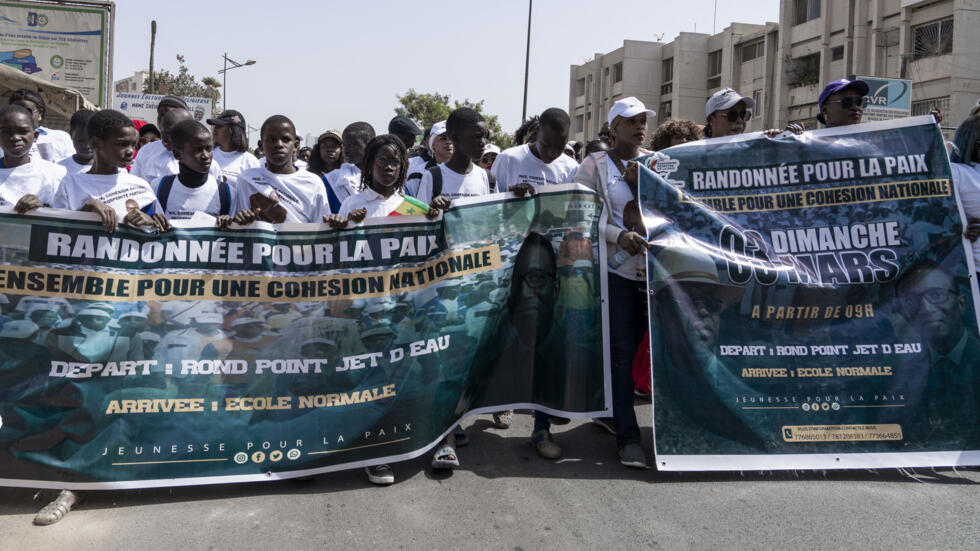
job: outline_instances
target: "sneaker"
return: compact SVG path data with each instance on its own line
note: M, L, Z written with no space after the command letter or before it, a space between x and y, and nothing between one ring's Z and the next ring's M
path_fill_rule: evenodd
M640 469L645 469L648 467L646 457L640 445L633 443L631 444L627 444L619 449L619 453L621 464L628 467Z
M612 418L593 418L592 423L604 429L612 435L616 435L615 427Z
M493 414L493 418L494 426L499 429L506 429L510 427L513 421L513 410L509 410Z
M377 466L366 467L365 471L370 482L377 485L389 485L394 483L394 476L393 471L389 465L375 465Z
M546 459L558 459L561 455L561 450L559 446L553 442L551 433L546 429L542 429L532 434L531 440L537 451L540 456Z

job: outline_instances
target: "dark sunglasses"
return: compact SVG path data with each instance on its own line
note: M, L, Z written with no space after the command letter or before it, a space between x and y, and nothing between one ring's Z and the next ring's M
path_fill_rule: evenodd
M731 110L724 113L724 117L726 118L728 122L733 123L740 119L747 122L752 116L752 112L749 110L739 111L735 110Z

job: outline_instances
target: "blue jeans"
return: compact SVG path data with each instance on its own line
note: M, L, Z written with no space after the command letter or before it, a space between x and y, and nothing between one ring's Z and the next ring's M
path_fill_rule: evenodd
M609 272L608 281L610 349L613 410L613 417L618 447L641 442L640 433L634 409L634 385L632 377L632 364L639 345L648 327L648 312L646 282L627 279Z

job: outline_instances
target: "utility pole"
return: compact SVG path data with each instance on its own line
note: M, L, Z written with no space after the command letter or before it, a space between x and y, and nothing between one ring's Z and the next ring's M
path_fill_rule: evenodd
M522 123L527 120L527 99L529 75L529 57L531 37L531 19L533 4L533 0L529 0L528 23L525 70L524 93L523 98Z
M155 44L156 24L156 20L151 20L151 42L150 49L149 72L149 91L151 94L155 94L156 90L154 86L154 54Z

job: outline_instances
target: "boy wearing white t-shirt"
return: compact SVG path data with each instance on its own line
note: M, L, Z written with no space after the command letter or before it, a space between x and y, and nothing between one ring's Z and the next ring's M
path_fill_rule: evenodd
M533 142L509 148L498 155L492 167L492 172L497 182L497 190L502 192L511 189L520 196L542 186L571 183L578 166L572 157L562 154L568 138L570 122L569 116L564 110L557 108L549 108L542 113L539 119L539 129Z
M290 222L297 223L322 223L331 214L321 178L309 172L297 170L293 162L293 155L296 145L295 127L290 119L281 115L274 115L264 122L259 133L266 162L264 167L249 169L239 176L235 189L240 210L234 217L234 222L243 225L258 220L274 223Z
M4 154L0 162L0 206L13 206L16 212L21 213L52 203L55 194L66 172L63 166L37 158L33 158L30 152L38 133L35 122L30 111L19 105L8 105L0 109L0 147Z
M205 126L194 120L185 120L174 127L170 134L173 151L179 163L179 174L164 176L153 182L151 186L167 219L191 219L198 211L217 218L231 216L236 212L233 195L227 182L215 178L209 171L212 164L212 152L213 144L211 132Z
M87 131L87 124L96 111L81 109L73 114L70 120L70 135L75 151L74 155L61 160L58 164L66 168L68 174L74 174L88 171L93 164L95 155L89 143Z
M473 163L473 159L480 159L488 134L487 126L483 117L474 109L463 107L453 111L446 122L447 133L453 145L453 153L449 161L427 170L420 182L416 198L421 202L430 204L430 208L444 210L449 208L451 201L455 199L489 194L489 179L486 171Z
M42 123L46 115L46 105L44 100L38 92L29 88L22 88L12 92L9 97L9 104L22 106L31 113L38 135L31 147L30 153L34 159L42 159L56 163L70 156L75 153L70 136L65 132L44 127Z
M152 226L162 231L170 230L170 226L162 212L155 195L147 182L128 173L125 169L132 161L138 139L138 133L130 119L123 113L113 110L102 110L91 116L87 129L91 146L95 153L95 161L89 172L66 176L56 194L52 206L72 210L92 211L99 215L107 232L114 232L118 221L133 226Z

